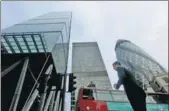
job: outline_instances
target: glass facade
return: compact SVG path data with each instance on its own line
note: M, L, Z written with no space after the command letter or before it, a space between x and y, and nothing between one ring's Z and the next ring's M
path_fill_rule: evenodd
M51 52L57 72L61 73L65 73L68 59L69 41L70 37L71 23L72 12L51 12L34 18L29 20L22 23L16 24L15 25L5 29L0 32L2 32L1 37L1 46L5 51L5 53L9 53L13 54L18 53L42 53Z
M87 87L90 82L91 81L92 81L96 84L96 88L105 89L112 89L112 88L109 77L106 70L102 57L100 51L99 47L97 43L98 42L82 42L78 43L73 43L72 54L72 71L77 78L76 79L77 84L76 85L77 89L75 91L72 95L75 99L72 99L72 101L76 101L77 100L78 92L81 87ZM72 109L75 105L75 104L70 104L72 105Z
M144 51L139 47L131 42L127 40L118 40L115 47L116 56L117 60L121 62L122 66L124 66L125 67L131 71L133 71L135 77L140 85L144 88L149 87L149 82L152 78L152 77L161 75L162 74L166 73L166 70L156 61L147 53Z

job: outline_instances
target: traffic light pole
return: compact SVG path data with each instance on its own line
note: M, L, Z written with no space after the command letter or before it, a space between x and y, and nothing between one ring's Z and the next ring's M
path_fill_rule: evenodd
M64 79L62 92L63 90L62 94L63 93L62 99L61 110L62 111L64 111L64 107L65 99L66 85L67 74L65 72Z

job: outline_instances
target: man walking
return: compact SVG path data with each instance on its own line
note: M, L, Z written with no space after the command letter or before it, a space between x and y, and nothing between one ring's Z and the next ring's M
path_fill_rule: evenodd
M143 89L137 84L135 79L132 75L132 73L128 70L121 66L120 62L117 61L112 64L114 69L115 70L117 71L119 79L117 83L118 84L114 84L114 88L118 90L122 84L124 87L124 89L127 95L128 99L129 100L131 105L134 110L135 111L146 111L146 95Z
M97 87L96 86L93 82L94 81L90 81L89 85L88 86L88 87L93 88Z

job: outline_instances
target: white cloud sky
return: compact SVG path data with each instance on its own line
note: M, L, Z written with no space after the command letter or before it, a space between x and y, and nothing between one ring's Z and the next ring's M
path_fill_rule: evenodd
M60 1L56 2L52 1L46 2L39 1L39 2L35 1L23 2L2 1L1 22L1 28L5 28L15 24L51 11L72 11L73 13L72 25L71 38L71 42L80 41L80 42L91 41L97 41L101 51L106 67L112 83L115 83L117 80L117 76L115 70L114 72L111 66L112 62L116 60L114 48L117 39L126 39L131 41L139 46L147 52L156 60L163 66L168 70L168 1L129 1L131 2L125 1L72 1L62 2Z

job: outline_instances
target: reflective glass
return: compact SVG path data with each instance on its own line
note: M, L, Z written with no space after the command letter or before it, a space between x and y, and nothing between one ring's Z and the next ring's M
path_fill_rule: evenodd
M30 49L35 49L35 46L29 46Z
M13 46L17 46L18 45L14 42L9 43Z
M44 52L44 50L43 49L39 49L39 52Z
M17 46L12 46L14 50L19 50Z
M20 50L15 50L16 53L20 53Z
M24 42L23 38L15 38L20 42Z
M7 38L10 42L14 42L14 39L12 38Z
M3 42L6 42L4 38L1 38L2 43Z
M3 42L3 45L6 47L9 45L5 42Z
M43 49L43 46L40 45L36 46L40 49Z
M34 45L34 42L27 42L29 46L30 45Z
M24 53L28 53L30 51L26 50L23 50Z
M37 45L42 45L42 43L40 42L36 42Z
M31 50L31 52L38 52L35 50Z
M31 37L26 37L27 42L31 41L32 43L33 41Z
M24 45L25 46L26 45L25 42L19 42L20 45Z
M12 53L11 50L8 50L8 53Z
M28 48L25 46L20 47L24 50Z

